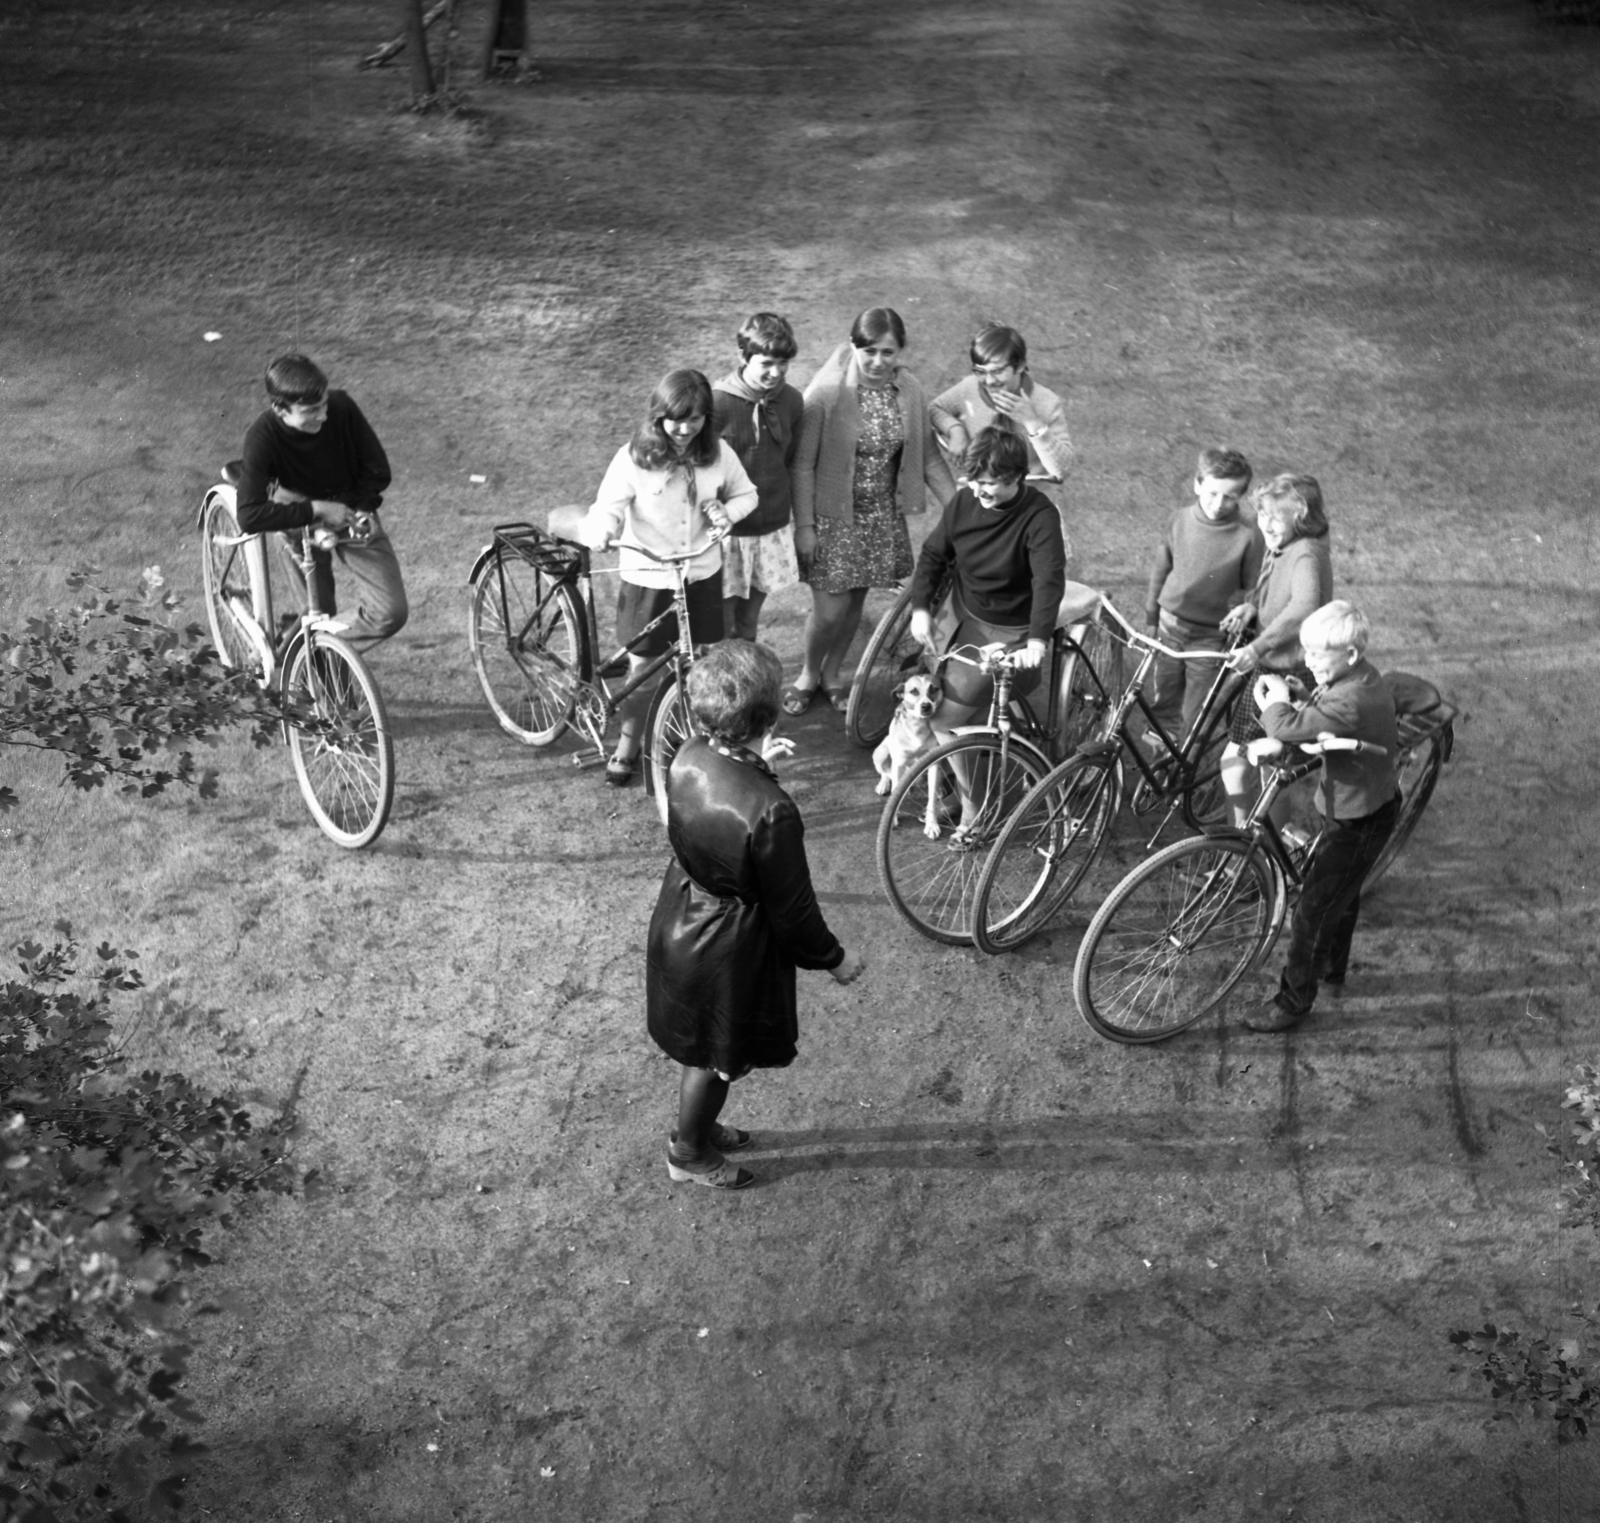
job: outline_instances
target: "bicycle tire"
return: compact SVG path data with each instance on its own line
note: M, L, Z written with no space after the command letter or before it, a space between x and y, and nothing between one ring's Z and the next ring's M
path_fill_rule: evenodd
M1220 762L1229 739L1235 703L1248 700L1242 697L1242 684L1231 701L1221 704L1212 714L1191 763L1185 766L1181 804L1183 817L1192 830L1203 833L1226 823L1229 816L1229 801L1221 779Z
M1438 781L1453 738L1453 727L1448 723L1411 747L1403 749L1397 762L1397 770L1402 800L1394 831L1363 881L1363 893L1371 888L1393 864L1407 844L1430 800Z
M573 588L563 583L553 584L548 573L513 554L502 554L485 562L471 588L468 633L473 664L486 699L501 728L513 738L533 747L549 746L565 732L574 714L578 684L585 678L588 659L584 621ZM499 592L504 579L504 606Z
M262 673L267 672L273 657L266 636L254 619L252 593L244 545L241 536L233 506L221 489L211 491L202 506L200 524L202 574L208 621L213 643L225 667Z
M1051 738L1054 761L1064 761L1096 734L1103 716L1113 699L1114 667L1120 672L1120 647L1112 640L1104 626L1096 621L1085 626L1081 637L1058 664L1055 731Z
M855 671L850 688L845 717L846 734L853 744L865 748L875 747L888 733L897 702L893 689L920 664L923 651L909 635L912 614L911 587L903 587L873 629Z
M313 727L291 720L288 737L299 785L310 812L323 832L339 846L352 850L370 845L384 829L392 806L394 783L393 747L384 704L375 681L356 650L337 637L319 631L297 647L283 682L287 709L312 717Z
M919 758L887 799L877 832L876 851L880 880L892 905L920 934L945 945L971 945L971 913L978 875L991 845L1007 817L1050 770L1048 760L1031 743L1015 735L1005 739L993 731L960 735ZM959 808L956 765L965 769L973 803L971 829L958 846L944 827L955 823L948 815ZM929 786L935 790L935 838L924 834Z
M1282 923L1283 907L1276 865L1256 843L1240 835L1187 837L1141 862L1118 883L1095 913L1078 952L1073 975L1074 998L1084 1020L1099 1036L1128 1045L1164 1040L1192 1026L1216 1008L1272 947Z
M644 785L654 801L663 826L668 822L668 797L667 780L672 760L685 741L694 733L689 714L676 674L669 672L661 682L652 698L645 722L645 742L642 749Z
M973 942L988 954L1014 950L1040 932L1068 900L1101 855L1117 811L1118 799L1114 764L1108 759L1073 755L1046 774L1005 821L979 873L972 912Z

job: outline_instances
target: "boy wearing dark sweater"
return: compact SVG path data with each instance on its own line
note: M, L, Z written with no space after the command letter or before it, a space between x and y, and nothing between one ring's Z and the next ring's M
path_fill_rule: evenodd
M1227 642L1221 623L1230 608L1254 589L1264 554L1264 540L1254 522L1242 519L1239 504L1252 479L1251 465L1236 451L1208 448L1199 454L1194 484L1195 501L1173 518L1152 565L1147 592L1146 621L1151 633L1171 648L1224 651ZM1180 662L1158 655L1152 675L1151 709L1168 733L1177 741L1189 732L1221 661Z
M1024 481L1028 466L1027 441L1012 433L989 427L979 431L963 459L968 483L953 496L922 546L912 583L912 637L927 647L933 639L932 597L947 567L954 566L952 611L958 622L950 642L951 648L1027 640L1013 661L1017 675L1012 691L1019 696L1037 686L1065 587L1065 553L1059 512L1053 502ZM932 722L944 731L965 723L991 702L993 679L967 662L951 661L943 669L945 700Z
M1334 600L1304 619L1299 633L1305 661L1318 686L1308 695L1280 675L1265 675L1257 680L1255 695L1268 740L1280 748L1333 735L1363 742L1360 750L1326 751L1316 801L1325 826L1307 867L1291 922L1288 950L1276 998L1244 1022L1257 1032L1284 1032L1301 1024L1314 1006L1319 984L1343 986L1359 910L1361 885L1394 830L1400 803L1396 764L1399 748L1394 699L1390 685L1365 657L1370 627L1362 612L1345 600Z
M384 450L358 406L344 391L330 391L325 373L305 355L291 354L277 357L267 368L265 382L269 406L247 430L236 502L237 521L243 533L282 532L294 538L306 528L363 529L365 534L313 552L319 606L327 614L336 613L334 562L357 584L355 611L340 615L342 637L363 652L395 633L407 622L408 605L397 557L376 515L392 476ZM301 578L297 547L287 556L297 586Z

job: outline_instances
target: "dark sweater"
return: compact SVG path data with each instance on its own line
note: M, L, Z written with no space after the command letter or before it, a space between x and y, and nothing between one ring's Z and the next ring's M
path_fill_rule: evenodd
M268 494L274 483L305 498L340 502L357 511L376 511L391 480L390 466L379 440L356 404L345 392L329 391L327 417L316 434L290 428L269 408L252 423L244 441L242 478L237 490L237 520L241 532L254 533L302 527L314 521L310 501L284 504L271 501Z
M1302 707L1287 703L1268 705L1260 714L1265 733L1288 744L1315 740L1324 732L1360 740L1383 748L1383 753L1327 752L1317 794L1318 807L1337 820L1363 819L1393 800L1398 790L1396 762L1399 749L1394 698L1390 686L1369 660L1363 658L1333 682L1316 690Z
M1264 538L1255 523L1242 520L1236 507L1221 520L1209 520L1195 502L1174 517L1159 549L1149 579L1146 603L1147 622L1154 626L1162 609L1186 622L1217 627L1231 606L1255 589L1265 549Z
M913 607L928 610L935 587L945 566L954 563L959 596L967 612L988 624L1028 628L1029 637L1048 641L1054 628L1065 585L1065 555L1059 512L1054 503L1035 487L1024 485L1016 497L996 510L983 508L970 488L963 488L952 498L922 547L912 585Z
M774 397L759 404L762 424L759 434L756 425L756 399L736 372L718 381L713 391L713 425L717 433L732 447L758 491L758 509L733 525L729 533L741 536L767 534L788 525L792 516L791 471L796 452L799 426L804 406L802 393L786 382Z

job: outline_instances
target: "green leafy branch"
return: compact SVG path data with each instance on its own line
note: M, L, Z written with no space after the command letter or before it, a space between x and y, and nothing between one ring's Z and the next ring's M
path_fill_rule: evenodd
M64 759L66 782L87 791L119 779L120 791L151 797L175 784L196 787L204 798L216 793L215 771L197 765L193 747L214 744L226 729L245 723L258 746L270 741L281 716L271 697L246 673L225 668L201 625L177 623L178 601L164 587L159 567L146 569L132 605L117 600L99 581L95 567L74 569L67 582L79 600L68 610L51 610L30 619L19 633L0 631L0 744L55 753ZM0 812L19 803L12 789L0 787Z
M111 1004L141 986L136 954L101 944L90 969L80 974L78 945L63 925L61 941L17 947L19 977L0 984L0 1172L7 1185L0 1211L0 1516L56 1520L122 1517L112 1504L120 1496L176 1506L186 1465L200 1447L187 1431L201 1416L180 1392L190 1350L178 1332L190 1300L184 1272L207 1263L206 1233L231 1222L231 1199L257 1191L288 1192L305 1185L289 1161L298 1125L293 1094L276 1112L258 1120L234 1095L210 1096L181 1076L147 1072L129 1076L125 1056L112 1039Z

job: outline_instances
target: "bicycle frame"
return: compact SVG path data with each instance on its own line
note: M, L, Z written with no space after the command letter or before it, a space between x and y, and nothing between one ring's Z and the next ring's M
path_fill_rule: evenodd
M681 681L694 659L684 572L686 557L661 557L637 544L631 547L674 569L673 605L645 625L630 642L622 645L601 661L594 658L599 642L590 548L582 544L553 535L527 522L496 525L493 542L484 556L493 561L502 626L517 643L538 624L562 585L574 589L583 612L584 647L574 680L579 696L577 722L597 751L595 758L582 753L573 758L579 767L605 761L604 733L626 699L655 679L670 664ZM528 618L513 630L503 568L506 554L513 554L540 572L545 588ZM659 627L675 617L678 623L676 646L650 659L645 666L613 690L598 673L607 665L628 655Z

